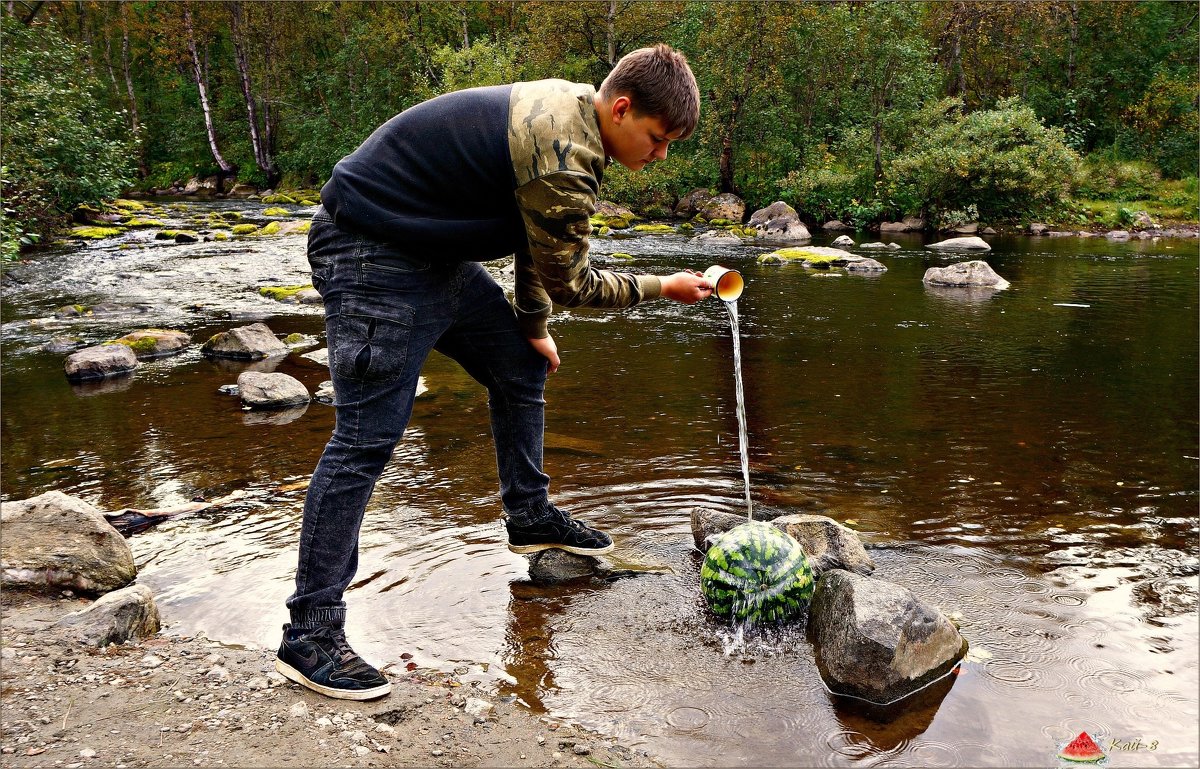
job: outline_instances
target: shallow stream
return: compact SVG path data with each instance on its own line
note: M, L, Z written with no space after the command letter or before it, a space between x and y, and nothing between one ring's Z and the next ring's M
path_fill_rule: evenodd
M430 359L409 432L377 487L364 526L359 574L348 593L351 640L369 660L399 665L406 651L421 665L451 670L553 717L570 719L645 748L668 765L1052 766L1059 745L1085 729L1104 747L1141 740L1142 748L1109 751L1110 766L1193 766L1198 759L1197 567L1198 241L994 238L987 260L1013 288L983 295L931 290L920 282L925 269L959 260L924 250L921 237L899 235L900 251L867 252L889 268L879 277L755 264L761 245L713 245L675 234L595 240L594 251L606 266L661 274L718 263L741 270L748 284L739 304L753 502L831 516L859 530L878 566L875 576L904 585L960 621L973 652L948 690L885 724L858 715L825 692L802 629L754 632L730 653L729 632L703 609L687 513L696 504L744 514L729 319L717 300L689 307L657 300L623 313L557 310L551 327L564 362L547 387L547 465L556 502L613 533L617 565L646 573L606 583L539 586L528 581L526 560L505 548L484 392L445 358ZM333 410L319 403L282 415L251 414L218 390L247 366L202 359L198 344L215 332L261 319L277 333L324 334L319 308L276 303L257 294L258 286L307 283L303 236L174 245L145 232L44 254L9 271L3 283L2 492L6 501L57 489L109 509L162 507L245 489L247 497L231 506L169 520L130 539L142 581L154 590L169 631L272 649L287 611L305 482L332 428ZM145 326L183 329L197 342L181 356L143 364L132 378L74 387L62 376L62 355L39 350L50 337L66 333L93 344ZM296 355L259 367L293 374L314 391L328 371ZM59 306L117 304L109 314L54 321ZM192 209L255 211L255 203L189 204Z

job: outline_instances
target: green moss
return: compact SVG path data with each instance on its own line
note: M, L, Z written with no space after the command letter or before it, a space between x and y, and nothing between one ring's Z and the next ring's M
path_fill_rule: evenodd
M227 232L222 231L214 232L213 237L214 241L229 241L229 236Z
M274 194L266 196L261 199L261 202L268 205L287 204L294 205L298 202L293 197L283 194Z
M120 339L107 341L102 344L121 344L127 346L134 352L137 357L152 355L157 351L157 341L153 338L141 338L136 340Z
M627 260L633 260L634 256L630 254L622 252L615 252L610 255L612 259Z
M307 198L299 201L300 205L307 206L315 206L320 204L320 199L309 199Z
M300 344L306 341L307 337L303 334L299 333L292 333L285 337L283 341L288 345L293 345Z
M607 226L602 226L595 232L599 236L606 236L611 234L611 229Z
M755 228L746 226L747 227L733 228L732 231L734 231L741 236L751 238L757 237L758 233Z
M655 234L668 234L676 232L672 226L664 224L646 224L633 226L633 230L639 232Z
M312 285L295 285L293 286L265 286L259 288L258 293L262 296L279 301L283 301L293 296L306 289L312 288Z
M228 221L239 221L242 217L242 213L235 211L226 211L219 214L222 218Z
M678 228L681 232L694 232L694 227L690 222L685 222L680 224Z
M252 224L239 224L232 227L232 233L235 235L248 235L256 232L258 228Z
M281 229L279 222L273 221L264 226L257 231L256 235L274 235L279 233Z
M803 248L784 248L758 257L757 262L761 264L779 264L797 261L814 266L828 266L845 261L844 257L816 253Z
M116 199L110 204L115 208L128 212L129 211L142 211L146 209L146 205L137 201L125 199Z
M124 226L131 228L152 227L160 227L164 226L165 222L154 219L132 218L124 222Z
M123 229L115 227L85 226L81 226L71 229L71 236L76 238L93 239L100 239L117 236L123 232Z
M270 207L263 210L263 215L268 216L279 216L284 217L291 216L291 212L285 209L278 207Z
M295 227L292 232L296 234L304 234L308 233L311 228L312 222L310 221L304 221Z
M625 229L629 227L631 222L631 218L624 216L605 216L601 214L596 214L590 217L590 221L593 227L599 227L606 226L615 229Z
M708 220L708 225L719 227L726 227L732 225L740 226L740 224L727 219L717 218L715 219Z

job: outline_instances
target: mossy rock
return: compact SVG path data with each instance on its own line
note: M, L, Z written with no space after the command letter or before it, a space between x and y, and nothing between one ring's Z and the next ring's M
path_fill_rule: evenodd
M672 234L676 230L670 225L655 223L657 224L649 224L637 225L633 227L633 231L651 234Z
M679 231L684 232L694 232L694 226L688 222L683 222L678 227Z
M144 204L137 201L125 199L117 199L111 202L111 206L115 208L126 212L135 211L143 211L148 207Z
M796 247L781 249L758 257L757 264L783 264L791 262L800 262L806 265L816 267L826 267L848 263L861 258L837 248L815 247Z
M220 217L227 221L239 221L242 217L242 213L235 211L226 211L219 213Z
M301 344L307 341L308 336L300 333L291 333L284 338L283 342L289 346Z
M629 217L621 216L606 216L601 214L597 214L590 217L590 221L593 227L608 227L614 229L624 229L629 228L631 221Z
M754 238L758 236L758 231L752 227L742 227L738 228L731 228L731 230L743 237Z
M614 259L629 261L635 258L633 255L627 253L621 252L614 252L609 256Z
M310 284L304 285L282 286L266 286L258 288L258 293L262 296L278 301L284 301L304 290L312 288Z
M307 199L300 200L298 204L308 207L313 206L320 205L320 199Z
M256 232L258 228L256 225L250 224L237 224L232 227L232 232L235 236L248 235Z
M274 205L283 204L296 205L297 203L296 199L288 195L278 193L262 197L261 202L267 205Z
M276 221L272 221L258 230L256 235L272 235L279 234L281 228L280 223Z
M611 234L611 229L607 226L602 226L595 232L599 236L606 236Z
M262 212L264 216L270 216L287 217L291 216L291 212L285 209L278 207L269 207Z
M708 220L708 225L716 227L740 226L740 223L731 221L732 220L717 218L719 219L714 219Z
M215 231L212 236L214 241L229 241L229 234L224 231Z
M165 222L155 219L131 218L123 223L124 226L130 228L137 228L160 227L164 226Z
M71 237L97 240L112 237L119 235L124 231L123 228L113 227L87 226L79 226L71 230Z
M126 340L122 339L105 341L102 345L124 345L130 348L135 354L135 356L140 358L153 356L157 349L157 341L151 338L143 338L134 340Z
M178 241L181 235L186 242L193 242L200 239L197 232L190 230L160 230L155 237L156 240L174 240ZM189 237L192 240L188 241Z

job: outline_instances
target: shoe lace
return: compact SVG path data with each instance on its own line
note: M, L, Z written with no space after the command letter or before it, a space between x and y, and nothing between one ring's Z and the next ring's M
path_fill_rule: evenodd
M339 667L343 667L349 673L374 669L350 647L343 628L321 627L312 635L329 639L333 646L333 651Z

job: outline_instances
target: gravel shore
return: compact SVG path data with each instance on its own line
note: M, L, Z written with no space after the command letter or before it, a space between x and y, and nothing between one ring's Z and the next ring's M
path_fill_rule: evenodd
M376 701L361 703L329 699L291 683L273 671L273 651L227 647L203 638L174 635L170 629L146 641L97 649L81 645L67 630L52 625L57 619L90 603L70 595L54 598L5 590L0 623L0 765L7 767L285 767L380 767L403 766L486 767L658 767L645 753L622 747L605 738L534 715L517 704L487 695L449 674L419 669L390 675L393 693Z

